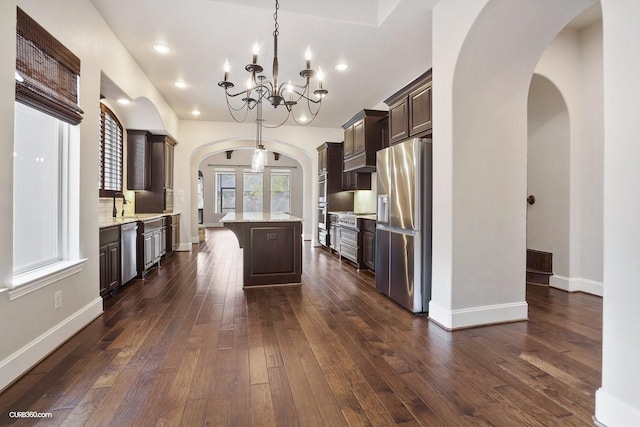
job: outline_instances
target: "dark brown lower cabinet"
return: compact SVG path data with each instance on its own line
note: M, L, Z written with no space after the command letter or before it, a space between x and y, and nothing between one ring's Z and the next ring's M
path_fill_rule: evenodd
M120 283L121 268L120 241L120 226L116 226L100 229L99 263L100 281L100 295L104 296L115 289L119 287Z
M361 232L362 239L362 263L371 270L375 271L375 231L376 223L374 220L362 219L362 234Z
M158 263L163 255L166 253L167 245L166 225L167 217L162 217L145 221L138 222L138 277L143 278L148 273L149 269Z

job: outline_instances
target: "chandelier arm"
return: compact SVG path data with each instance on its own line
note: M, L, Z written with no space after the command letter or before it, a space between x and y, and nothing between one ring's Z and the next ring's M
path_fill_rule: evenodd
M262 122L261 127L269 129L274 129L279 127L285 124L288 120L291 115L291 113L289 110L283 121L278 124L274 125L265 125L264 122Z

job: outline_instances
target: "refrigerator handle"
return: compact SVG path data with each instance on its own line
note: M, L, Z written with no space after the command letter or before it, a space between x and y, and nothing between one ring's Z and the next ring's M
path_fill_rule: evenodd
M388 195L378 195L377 202L377 222L388 224L389 220L389 212Z

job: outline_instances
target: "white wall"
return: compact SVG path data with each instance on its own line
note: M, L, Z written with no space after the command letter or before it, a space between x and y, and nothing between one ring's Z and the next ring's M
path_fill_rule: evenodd
M255 125L248 123L242 124L223 122L181 121L175 155L175 164L186 165L174 171L174 208L183 213L181 217L181 242L197 242L197 172L201 160L210 154L231 149L255 147ZM283 126L275 129L265 129L264 134L264 144L267 149L282 153L296 160L301 165L304 196L303 205L303 235L307 241L316 235L317 166L317 147L327 141L343 141L343 132L342 128L320 128L296 126Z
M218 222L225 214L216 213L215 203L216 191L215 172L223 168L233 170L236 175L236 211L240 212L242 208L242 172L251 168L252 149L233 150L231 159L227 159L225 152L208 156L202 159L198 169L203 173L204 189L204 204L203 215L204 221L203 225L216 227L223 226ZM279 160L275 162L273 152L268 152L268 164L265 168L263 181L264 187L264 206L267 207L271 172L280 169L289 169L291 174L290 186L291 196L291 205L289 212L293 215L303 217L303 175L301 165L295 160L287 156L280 155Z
M556 273L551 279L551 285L570 291L583 291L602 295L602 263L603 161L603 124L602 27L598 22L580 31L565 29L556 36L541 57L534 71L552 81L561 93L569 111L570 129L570 160L568 164L570 180L569 271Z
M433 288L429 317L448 328L455 328L527 318L525 292L526 220L527 94L534 69L546 47L560 30L575 16L594 1L555 2L551 1L501 0L483 1L462 0L439 3L434 9L433 21L434 31L433 86L439 90L434 95L434 142L434 193Z
M535 204L527 207L527 248L553 253L553 272L557 275L569 277L569 244L570 158L570 145L569 116L566 105L556 86L547 79L534 74L529 91L528 104L527 183L527 193L535 196Z
M596 392L596 419L608 427L640 426L640 341L639 337L640 313L639 307L640 297L640 201L638 186L640 182L640 145L637 140L640 133L640 58L640 35L637 30L640 19L640 2L633 0L602 0L603 15L604 57L604 160L604 281L603 314L603 352L602 387Z
M133 98L144 96L154 102L169 132L177 133L178 119L88 0L59 0L55 2L44 2L36 0L7 0L0 3L0 69L0 144L5 154L13 151L13 127L15 88L14 78L16 41L15 36L16 6L19 6L81 59L80 107L85 111L83 122L79 125L80 143L79 155L80 168L77 189L79 216L78 223L71 227L79 240L79 256L87 259L83 271L13 301L9 300L7 292L0 293L0 389L19 376L32 365L102 312L102 301L99 294L98 259L98 217L99 212L97 180L98 162L98 143L100 75L102 69ZM0 270L1 286L10 283L12 275L12 203L4 203L0 209ZM12 200L12 156L0 156L0 189L6 200ZM63 291L63 307L54 311L54 291Z

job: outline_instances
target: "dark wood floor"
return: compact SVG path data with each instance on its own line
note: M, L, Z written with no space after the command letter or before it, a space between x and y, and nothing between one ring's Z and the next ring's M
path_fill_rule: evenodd
M226 230L209 230L199 252L174 254L144 281L136 280L107 302L105 313L0 395L0 424L30 425L181 426L223 425L238 426L354 425L455 426L483 425L517 426L593 425L594 393L601 381L601 299L583 294L571 294L544 287L527 288L530 321L449 332L401 308L375 291L372 275L337 261L333 255L304 243L303 287L242 291L241 253L234 235ZM52 412L52 418L36 421L10 419L9 411Z

